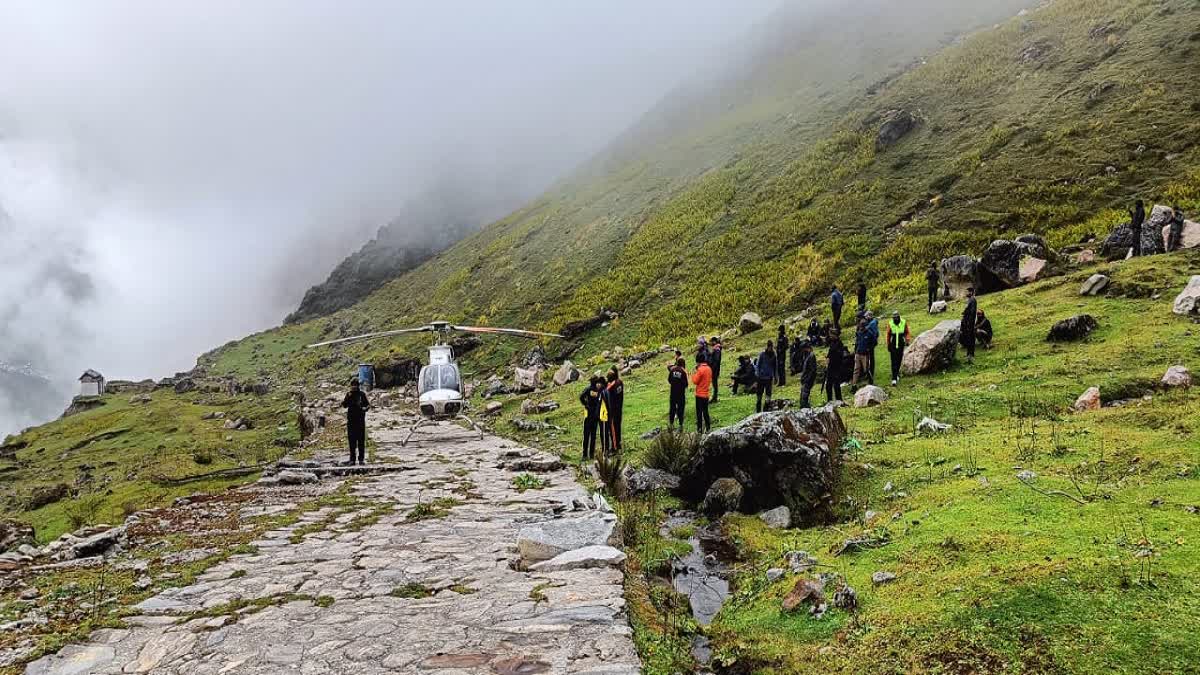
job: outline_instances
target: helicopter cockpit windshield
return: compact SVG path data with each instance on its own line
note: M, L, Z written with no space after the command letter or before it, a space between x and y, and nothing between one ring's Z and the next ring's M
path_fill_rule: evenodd
M426 367L422 372L419 389L420 393L436 390L446 390L461 391L458 371L455 366L448 364L434 364Z

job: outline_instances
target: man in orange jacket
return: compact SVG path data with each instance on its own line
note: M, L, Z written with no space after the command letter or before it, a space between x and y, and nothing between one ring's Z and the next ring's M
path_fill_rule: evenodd
M697 433L705 433L711 430L711 420L709 414L709 399L713 377L712 371L704 358L698 355L696 369L691 378L692 382L695 387L696 417Z

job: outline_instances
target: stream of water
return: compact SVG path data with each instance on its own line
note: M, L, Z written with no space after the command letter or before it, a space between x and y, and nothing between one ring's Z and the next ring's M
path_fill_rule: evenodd
M696 528L688 541L692 550L675 564L672 571L672 584L676 591L688 598L692 614L699 625L708 626L720 610L729 595L728 568L725 561L732 558L728 543L715 526ZM712 653L708 638L698 634L693 640L692 655L701 666L707 665L711 659ZM663 536L669 536L673 529L693 525L695 515L688 512L679 512L669 517L662 527Z

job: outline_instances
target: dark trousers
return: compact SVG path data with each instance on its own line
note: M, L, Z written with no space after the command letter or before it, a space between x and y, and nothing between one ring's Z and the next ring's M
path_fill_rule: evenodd
M889 352L891 363L892 380L899 380L901 366L904 353L904 347L897 348L889 348Z
M826 379L825 386L824 386L827 402L831 402L835 400L842 401L843 399L841 387L840 377Z
M801 382L801 395L800 408L811 408L810 395L815 382Z
M612 423L610 417L610 421L603 421L599 422L599 432L601 449L605 457L612 453Z
M590 459L595 456L596 442L599 420L591 417L584 419L583 428L583 442L582 455L583 459Z
M976 340L975 327L973 326L961 328L962 333L962 337L961 341L968 357L972 358L975 356L976 346Z
M698 433L704 433L711 430L711 419L709 413L709 399L705 397L695 396L696 412L696 424Z
M611 448L617 451L622 450L622 413L618 413L614 415L610 413L610 420L609 424Z
M720 370L719 366L712 369L713 373L712 382L712 393L711 402L716 403L719 397L719 390Z
M669 426L673 427L677 419L681 430L683 429L685 418L685 394L681 391L677 394L672 391L669 402Z
M938 288L937 286L928 286L928 292L927 309L931 309L934 302L937 300Z
M756 412L762 412L763 408L763 397L765 392L768 403L771 401L773 392L773 381L769 379L759 379L756 395Z
M781 388L786 385L786 364L783 365L777 368L777 378L778 384Z
M357 421L350 418L347 425L348 438L350 451L349 458L350 463L358 462L365 463L365 440L366 436L365 421Z
M841 321L842 307L833 306L832 309L834 326L840 329L841 325Z
M876 349L872 348L869 354L869 369L870 381L873 385L875 381L876 366L875 351Z
M1142 235L1141 228L1139 227L1133 229L1133 240L1132 245L1133 257L1140 257L1142 254Z

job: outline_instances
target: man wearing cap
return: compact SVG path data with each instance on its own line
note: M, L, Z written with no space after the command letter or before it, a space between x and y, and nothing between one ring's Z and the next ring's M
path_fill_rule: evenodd
M891 360L892 386L898 385L901 365L905 350L911 340L911 333L906 320L902 318L899 311L893 311L891 320L887 325L886 333L887 341L887 346Z

